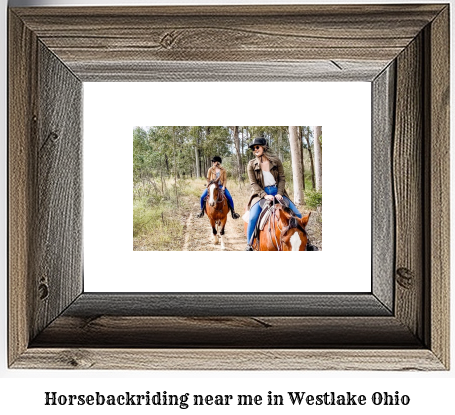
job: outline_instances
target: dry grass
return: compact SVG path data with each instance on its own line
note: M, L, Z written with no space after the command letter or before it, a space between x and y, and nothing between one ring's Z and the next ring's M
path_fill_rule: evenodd
M199 199L204 189L206 179L195 179L193 180L180 180L179 185L178 207L174 188L171 182L168 183L169 189L165 196L156 195L156 192L152 185L141 184L139 196L133 197L133 250L140 251L177 251L183 249L184 238L184 234L188 213L192 209L194 202Z
M143 196L135 198L133 204L133 249L139 251L177 251L185 249L199 251L216 250L220 248L210 243L211 233L211 228L206 217L197 220L196 215L200 210L200 197L205 187L206 179L193 179L179 182L179 207L174 193L170 191L166 197L150 197L154 189L143 189ZM244 234L244 224L242 218L234 221L229 215L226 231L228 246L227 250L243 250L246 244L246 238ZM231 179L228 183L228 188L234 200L236 211L242 215L250 193L250 184L240 184ZM307 228L312 243L322 250L322 213L311 208L310 222ZM307 213L310 209L306 206L297 206L302 213ZM189 240L185 246L185 239ZM292 196L292 191L288 193Z

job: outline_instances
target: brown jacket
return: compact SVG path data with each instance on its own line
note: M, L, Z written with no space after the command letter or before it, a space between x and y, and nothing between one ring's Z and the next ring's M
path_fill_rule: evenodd
M226 170L222 167L221 166L219 167L220 171L220 176L219 180L220 180L222 186L226 187L227 177ZM216 179L216 173L215 168L211 167L208 169L207 176L207 182L209 182Z
M263 176L259 161L255 158L248 163L247 171L252 189L250 198L248 204L248 209L261 199L265 197L267 194L264 189ZM278 190L278 194L290 198L285 189L285 175L283 166L280 160L276 162L269 160L270 168L270 172L274 177Z

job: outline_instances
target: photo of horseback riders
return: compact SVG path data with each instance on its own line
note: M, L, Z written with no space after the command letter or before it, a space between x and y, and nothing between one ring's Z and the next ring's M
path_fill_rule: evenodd
M138 127L133 129L133 251L322 251L322 126L164 126Z

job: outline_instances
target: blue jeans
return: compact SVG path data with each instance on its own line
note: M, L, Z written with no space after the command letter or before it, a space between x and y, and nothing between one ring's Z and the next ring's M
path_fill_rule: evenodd
M247 229L247 243L250 244L252 243L251 239L258 219L262 209L260 206L259 201L251 207L249 215L249 221ZM289 207L294 213L297 217L302 218L302 216L293 202L288 199L287 197L283 196L289 203ZM264 188L264 191L269 195L275 196L278 190L276 186L269 186Z
M225 194L228 200L229 205L234 212L234 203L232 197L229 192L227 188L224 191ZM206 196L207 198L208 193L208 189L205 189L201 197L200 202L201 206L201 210L204 209L204 200Z

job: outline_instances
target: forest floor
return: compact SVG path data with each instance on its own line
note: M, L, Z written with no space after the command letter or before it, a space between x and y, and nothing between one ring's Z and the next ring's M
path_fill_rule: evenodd
M187 251L216 251L221 250L221 246L220 241L216 246L213 242L213 238L212 229L207 214L200 218L195 217L200 211L199 200L193 202L193 208L188 216L184 232L184 242L182 250ZM229 211L228 218L225 229L224 242L226 251L243 251L246 246L246 237L244 227L245 222L241 218L233 220ZM243 185L241 188L237 185L227 186L234 200L236 212L243 216L250 194L250 190L249 186ZM322 251L322 224L320 218L320 214L316 211L312 211L307 229L311 242ZM299 210L305 213L309 212L299 205Z
M179 196L179 208L175 208L170 212L166 212L165 217L170 217L180 223L179 228L183 227L182 231L173 231L175 235L170 242L156 246L146 234L140 236L133 239L133 249L145 251L151 250L200 251L221 251L220 241L216 246L213 242L212 229L207 214L200 218L196 216L200 211L200 196L204 188L205 180L195 181L187 183L190 190L187 194ZM225 229L224 242L226 251L243 251L246 246L246 238L243 218L234 220L229 213ZM250 193L250 185L239 185L231 181L228 188L234 200L236 212L243 216ZM316 210L312 210L307 230L311 243L322 250L322 217ZM297 206L302 213L306 214L309 210L302 206ZM161 232L157 229L149 232Z

